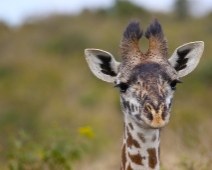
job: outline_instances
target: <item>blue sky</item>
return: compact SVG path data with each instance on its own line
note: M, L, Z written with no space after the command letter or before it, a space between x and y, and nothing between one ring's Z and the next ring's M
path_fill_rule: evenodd
M16 25L20 24L27 18L31 16L39 16L43 17L52 13L59 13L76 14L80 12L86 8L91 9L100 8L108 8L114 4L114 0L0 0L0 20L3 21L9 25ZM162 11L166 12L171 10L175 1L176 0L130 0L135 3L153 11ZM193 13L197 16L201 16L207 13L212 10L212 0L189 0L192 4L192 9Z

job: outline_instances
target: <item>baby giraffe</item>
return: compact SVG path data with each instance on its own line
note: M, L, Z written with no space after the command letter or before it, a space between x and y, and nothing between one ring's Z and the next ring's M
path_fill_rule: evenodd
M146 30L145 36L149 41L149 48L146 53L141 52L139 48L139 40L142 36L143 32L140 30L139 23L135 21L130 22L123 34L119 49L119 53L122 59L122 62L117 62L109 52L97 49L86 49L85 54L88 65L95 76L104 81L114 83L116 87L120 89L120 96L121 108L124 115L124 128L122 152L121 170L160 170L160 131L169 121L173 95L177 84L182 82L178 79L193 71L199 62L204 49L204 42L200 41L192 42L182 45L176 49L170 58L168 58L168 53L167 42L162 30L162 28L158 21L155 19Z

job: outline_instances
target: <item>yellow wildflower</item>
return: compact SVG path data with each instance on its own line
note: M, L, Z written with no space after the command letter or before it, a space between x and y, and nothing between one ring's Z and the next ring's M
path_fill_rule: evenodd
M86 126L84 127L80 127L78 130L79 134L84 135L82 136L86 136L90 138L94 138L95 135L91 127L90 126Z

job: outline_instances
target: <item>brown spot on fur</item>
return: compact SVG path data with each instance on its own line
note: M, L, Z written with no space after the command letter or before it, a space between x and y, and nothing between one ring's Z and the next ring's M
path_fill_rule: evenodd
M127 142L127 146L130 147L134 145L136 148L140 148L140 146L138 142L134 139L133 138L129 131L129 129L127 129L127 137L128 135Z
M139 120L141 119L141 115L139 114L135 114L137 115L133 115ZM136 121L135 123L139 126L139 125Z
M133 170L130 164L129 164L127 168L127 170Z
M132 155L129 153L128 152L129 157L133 163L140 165L143 165L142 160L143 159L141 155L139 153L134 155Z
M133 170L130 164L129 164L127 168L127 170Z
M142 133L138 133L138 136L140 140L144 143L146 142L146 140Z
M133 130L134 129L132 123L129 123L130 128Z
M124 143L122 150L122 165L123 169L125 169L126 159L126 145Z
M157 137L155 133L152 138L152 142L154 142L155 141Z
M154 169L157 163L156 149L154 148L151 148L147 149L147 151L149 155L149 159L148 164L149 162L149 167Z

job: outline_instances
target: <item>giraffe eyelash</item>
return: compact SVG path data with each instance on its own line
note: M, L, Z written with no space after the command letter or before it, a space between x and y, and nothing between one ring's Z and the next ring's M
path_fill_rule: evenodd
M116 88L120 88L120 92L124 93L124 91L125 93L129 86L127 83L120 83L114 86Z
M172 90L176 90L176 85L179 83L184 83L177 79L172 81L171 80L170 85Z

